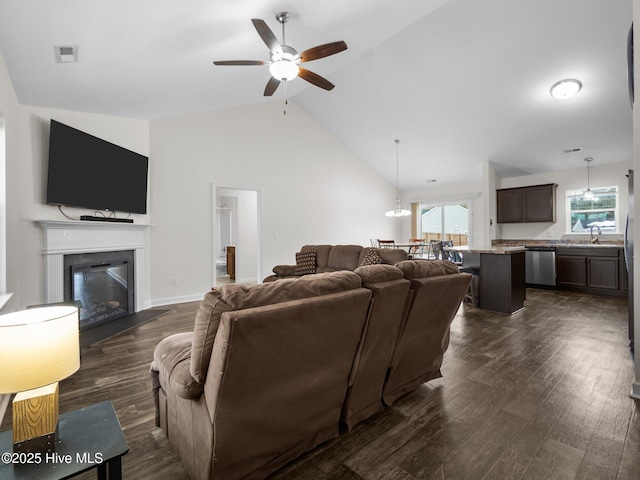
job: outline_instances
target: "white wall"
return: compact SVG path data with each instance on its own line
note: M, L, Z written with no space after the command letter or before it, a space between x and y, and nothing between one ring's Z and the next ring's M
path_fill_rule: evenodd
M295 254L302 245L320 243L369 245L369 238L399 237L400 223L383 215L395 198L395 188L291 101L284 117L281 100L271 103L150 121L150 149L155 163L151 194L154 225L151 230L153 276L151 280L155 304L199 298L213 285L213 208L211 185L260 191L261 201L262 271L266 277L274 265L295 263ZM174 277L179 277L178 285L171 285Z
M397 237L399 224L383 215L395 196L394 187L290 101L286 117L282 115L281 102L149 122L140 120L19 105L3 60L0 56L0 117L4 117L6 130L7 290L16 293L5 310L10 311L43 302L42 233L33 221L40 219L63 219L57 208L45 205L45 193L48 144L48 122L52 118L150 157L150 193L149 214L135 217L136 223L152 223L147 238L149 289L144 295L154 304L168 298L183 300L201 297L213 284L213 216L212 184L261 191L263 253L262 266L265 277L275 264L293 263L295 252L306 243L350 243L367 245L372 237ZM69 209L73 217L92 212ZM181 279L177 286L171 284L174 277Z
M476 183L440 186L431 185L422 189L405 192L403 196L405 202L422 202L431 203L454 202L472 196L471 206L472 212L472 229L471 244L476 246L490 244L493 239L544 240L556 240L566 238L566 191L570 190L586 188L586 168L569 170L544 174L505 178L498 177L488 161L483 170L484 178ZM557 221L553 223L496 224L495 188L508 188L550 183L558 184L556 195L557 209ZM590 174L592 188L617 185L619 189L619 226L621 230L618 234L603 234L600 239L622 240L625 219L628 211L628 187L626 175L629 169L633 168L633 162L592 166ZM403 230L408 233L408 223Z
M496 230L496 238L505 239L536 239L545 240L560 239L567 235L566 224L567 215L566 196L566 190L583 189L587 187L587 173L586 166L582 168L544 174L498 179L497 188L506 188L553 183L558 185L556 193L557 215L557 221L553 223L499 224ZM590 168L590 188L599 187L618 186L618 198L619 202L618 219L619 234L603 234L599 238L617 240L622 239L628 207L628 185L626 175L633 166L631 161L623 163L599 165L595 159Z
M8 277L14 279L15 271L20 262L16 257L18 253L15 243L9 240L13 237L10 226L16 224L16 216L11 213L8 208L4 208L7 204L7 192L5 186L8 182L14 169L8 162L8 158L15 158L20 156L20 143L18 139L19 131L16 120L19 114L19 106L1 51L0 53L0 117L3 121L6 142L3 143L2 161L0 166L3 170L0 176L0 182L6 183L1 187L4 196L0 210L0 235L3 235L0 244L5 253L0 256L0 294L15 290L17 282L9 282ZM16 302L15 296L7 306L7 312Z
M46 205L46 183L49 127L49 119L54 118L64 123L145 155L149 153L149 134L147 121L25 106L19 105L3 60L0 55L0 116L5 118L6 144L6 196L7 214L6 223L7 245L7 291L15 293L5 311L21 309L28 305L43 303L43 260L42 255L43 241L42 232L33 221L43 219L64 220L56 207ZM72 215L89 214L93 212L76 209L67 209ZM147 223L149 215L136 215L136 222ZM147 291L145 299L151 295Z
M483 208L483 184L480 178L477 182L463 183L452 185L440 185L433 183L426 187L419 189L409 190L403 193L402 197L405 204L417 202L432 204L452 203L460 201L468 201L470 217L470 243L477 245L481 243L485 216ZM410 235L410 220L406 220L403 224L403 238L409 239Z

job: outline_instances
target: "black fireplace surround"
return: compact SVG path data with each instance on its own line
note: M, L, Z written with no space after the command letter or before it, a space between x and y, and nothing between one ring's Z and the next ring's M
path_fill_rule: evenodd
M80 305L80 331L85 330L117 319L135 312L134 251L130 250L118 251L86 253L64 255L64 302L75 302Z

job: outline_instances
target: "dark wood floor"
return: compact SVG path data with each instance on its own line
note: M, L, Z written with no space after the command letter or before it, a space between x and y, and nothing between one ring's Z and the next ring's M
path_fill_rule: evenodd
M303 479L307 480L482 479L640 479L640 407L629 397L634 369L628 350L625 299L528 289L525 311L512 316L493 314L463 305L452 325L451 345L444 360L443 378L424 385L398 401L394 406L357 426L349 435L330 441L272 475L271 480ZM61 413L105 399L112 399L131 449L124 459L125 479L186 480L184 469L160 430L153 426L154 410L147 373L155 344L168 334L192 330L196 302L174 306L169 314L83 351L81 371L61 383ZM7 417L1 429L9 428ZM80 478L95 478L89 472Z

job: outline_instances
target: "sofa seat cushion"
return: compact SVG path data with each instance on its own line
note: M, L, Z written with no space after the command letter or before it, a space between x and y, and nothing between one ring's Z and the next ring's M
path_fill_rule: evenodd
M359 276L352 272L346 271L309 275L297 278L283 279L272 282L254 285L238 284L227 285L214 289L206 294L200 305L195 322L192 352L191 373L192 377L198 381L204 383L209 365L216 333L223 313L237 310L274 304L346 291L361 288L361 281Z
M405 278L409 280L460 273L457 265L449 261L443 260L405 260L407 261L398 262L395 266L403 272Z
M156 347L154 351L154 358L151 369L159 372L160 379L160 383L169 388L182 398L191 399L198 398L203 392L204 384L196 381L191 374L190 370L193 336L193 332L186 332L172 335L162 340Z

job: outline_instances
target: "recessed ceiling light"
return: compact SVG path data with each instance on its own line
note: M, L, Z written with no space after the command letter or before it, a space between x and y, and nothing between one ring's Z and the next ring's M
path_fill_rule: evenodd
M566 99L571 97L578 93L582 89L582 84L579 80L575 79L566 79L556 82L550 89L550 93L554 98L561 99Z

